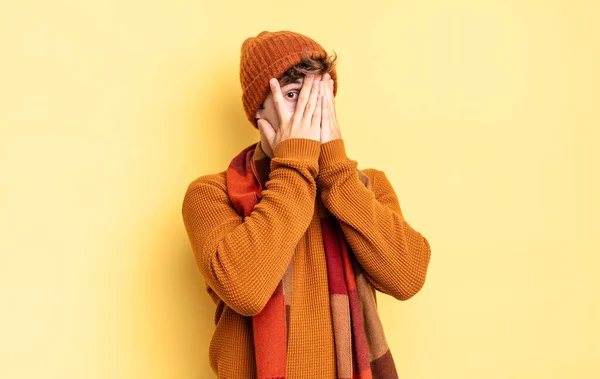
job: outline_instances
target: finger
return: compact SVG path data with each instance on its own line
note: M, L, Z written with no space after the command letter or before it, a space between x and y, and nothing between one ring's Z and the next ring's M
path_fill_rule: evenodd
M334 84L335 84L333 79L329 79L330 95L330 106L329 104L330 110L330 121L332 125L337 126L337 118L335 105L334 88Z
M315 109L313 114L312 115L312 119L311 124L312 128L320 128L320 127L322 116L321 117L322 112L322 108L323 100L322 102L323 94L320 92L318 93Z
M324 129L329 130L331 124L330 117L330 110L328 97L329 95L327 91L325 91L326 84L322 84L324 88L324 95L322 100L322 104L321 123L321 128Z
M285 111L284 101L279 82L276 78L271 78L269 82L274 102L275 107L279 122L279 126L284 124L283 116Z
M330 79L327 91L329 104L330 114L333 120L336 120L336 113L334 100L333 89L334 88L333 84L333 79Z
M314 75L310 74L304 76L303 83L296 106L296 108L293 117L293 123L299 122L301 117L303 117L305 108L309 98L312 89L312 85L314 81Z
M312 89L312 85L315 79L315 75L309 74L304 76L304 80L302 83L302 87L298 96L298 101L296 104L296 109L293 116L293 122L295 123L299 122L304 115L304 110L308 101Z
M330 79L330 88L331 92L332 104L335 104L334 89L334 83L333 79ZM335 109L334 110L335 112Z
M311 123L312 116L316 106L317 98L321 90L321 77L317 77L313 82L309 99L304 112L303 119L302 118L303 123Z

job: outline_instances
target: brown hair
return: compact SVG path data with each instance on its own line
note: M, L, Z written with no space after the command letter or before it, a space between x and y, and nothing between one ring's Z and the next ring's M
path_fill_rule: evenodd
M334 50L334 55L329 56L324 52L315 58L311 58L304 50L302 53L302 61L299 63L291 67L281 75L278 79L282 86L293 82L298 79L303 77L308 74L319 75L332 72L335 68L337 61L337 55Z

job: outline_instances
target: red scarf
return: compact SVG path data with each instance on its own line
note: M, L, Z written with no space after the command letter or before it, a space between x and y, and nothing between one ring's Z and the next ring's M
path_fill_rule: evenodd
M373 288L366 278L347 241L337 220L325 211L321 216L321 222L328 276L329 294L338 296L337 301L330 301L333 324L338 379L398 379L394 362L385 338L382 325L377 310ZM252 317L253 333L258 379L286 379L287 347L288 343L293 267L292 259L282 280L261 312ZM247 147L232 159L226 173L228 195L237 212L244 217L248 217L259 200L268 180L271 159L261 150L259 141ZM369 190L371 185L368 177L357 169L361 180ZM346 302L339 302L340 295L345 296Z

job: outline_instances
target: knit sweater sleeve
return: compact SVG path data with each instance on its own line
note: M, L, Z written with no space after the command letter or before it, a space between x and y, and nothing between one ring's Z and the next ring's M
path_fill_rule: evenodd
M429 244L426 238L410 226L403 216L395 191L382 171L371 169L361 170L372 179L372 190L367 189L361 181L356 170L357 162L347 158L343 139L335 139L322 145L319 164L320 168L317 181L323 203L339 222L345 236L358 261L364 269L366 277L376 289L399 300L407 300L416 294L424 284L431 253Z
M206 282L219 297L236 312L246 316L257 315L266 304L284 275L298 242L307 229L313 217L320 142L315 140L300 138L291 138L276 144L270 164L270 176L262 192L262 197L249 216L243 218L235 210L226 192L226 180L224 175L215 174L199 177L188 186L182 205L183 220L199 270Z

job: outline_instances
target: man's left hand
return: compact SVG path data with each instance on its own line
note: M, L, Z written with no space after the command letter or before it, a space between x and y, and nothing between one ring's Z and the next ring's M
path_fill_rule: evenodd
M341 134L337 120L335 109L334 95L333 94L334 83L329 74L324 74L321 83L321 93L325 94L322 99L321 126L321 131L320 142L323 144L335 139L341 139Z

